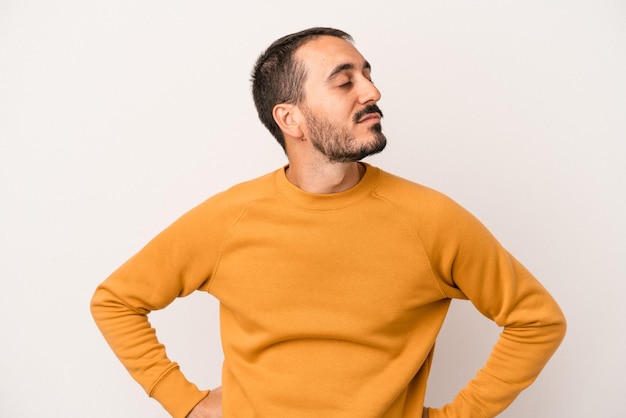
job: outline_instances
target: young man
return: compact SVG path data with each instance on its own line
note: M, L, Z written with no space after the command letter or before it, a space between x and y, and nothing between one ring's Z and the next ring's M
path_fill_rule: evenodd
M289 164L283 168L215 195L177 220L99 286L92 300L92 313L106 339L134 378L175 417L250 417L399 418L424 416L465 418L492 417L504 410L524 388L532 383L560 343L565 333L565 319L556 302L529 272L498 243L479 221L450 199L433 190L392 175L359 160L384 149L386 141L381 128L380 93L371 81L370 66L344 32L328 28L313 28L276 40L258 60L253 73L253 92L260 119L285 149ZM224 359L221 388L200 392L167 357L148 322L146 314L196 290L207 291L219 299ZM470 299L477 308L504 329L485 366L449 404L437 409L423 406L435 341L452 298Z

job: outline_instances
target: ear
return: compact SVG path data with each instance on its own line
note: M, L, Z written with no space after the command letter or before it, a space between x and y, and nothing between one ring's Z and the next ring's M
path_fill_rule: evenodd
M284 135L299 139L303 137L303 133L300 124L302 118L300 113L298 107L292 104L283 103L276 105L273 109L273 117L276 122L282 131Z

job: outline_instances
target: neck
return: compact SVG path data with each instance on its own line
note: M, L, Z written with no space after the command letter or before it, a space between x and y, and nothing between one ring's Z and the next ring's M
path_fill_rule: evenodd
M310 165L294 164L290 160L290 164L286 170L286 177L294 185L307 192L319 194L324 194L341 192L350 189L358 183L365 173L365 167L361 164L357 162L343 163L331 163Z

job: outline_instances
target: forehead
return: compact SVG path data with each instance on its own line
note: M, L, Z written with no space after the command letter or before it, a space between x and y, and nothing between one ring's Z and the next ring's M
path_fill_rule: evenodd
M331 36L321 36L302 45L296 52L296 58L300 60L306 66L309 77L313 78L326 77L336 68L341 65L350 64L355 68L360 69L364 67L366 63L365 59L357 49L349 42L340 38Z

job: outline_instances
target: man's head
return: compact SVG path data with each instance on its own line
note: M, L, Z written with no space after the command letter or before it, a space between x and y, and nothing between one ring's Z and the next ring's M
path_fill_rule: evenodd
M280 112L298 113L302 137L308 140L332 161L354 161L382 150L386 143L380 124L382 113L376 104L381 95L371 82L370 65L353 46L351 35L339 30L330 28L313 28L279 38L258 59L252 75L254 100L261 121L285 149L285 125ZM372 140L360 139L365 134Z

